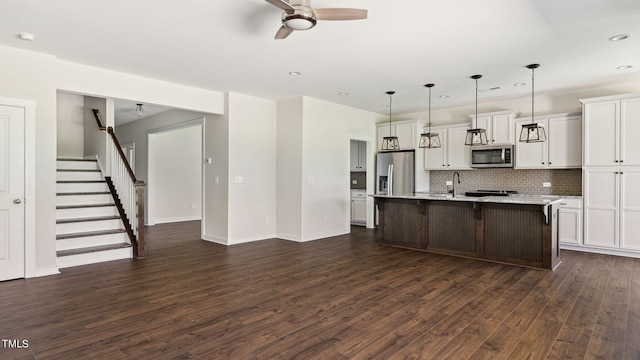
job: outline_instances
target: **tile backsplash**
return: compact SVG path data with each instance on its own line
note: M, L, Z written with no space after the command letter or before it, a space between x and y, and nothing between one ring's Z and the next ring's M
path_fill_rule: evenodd
M351 172L350 179L350 188L353 189L366 189L366 172ZM355 180L356 184L353 184Z
M475 190L514 190L522 194L582 196L582 169L539 170L509 169L491 168L493 169L483 169L459 171L461 183L456 185L456 193ZM430 171L430 192L437 193L447 192L451 187L446 187L446 181L452 181L454 171L441 171ZM543 187L543 182L550 182L552 187Z

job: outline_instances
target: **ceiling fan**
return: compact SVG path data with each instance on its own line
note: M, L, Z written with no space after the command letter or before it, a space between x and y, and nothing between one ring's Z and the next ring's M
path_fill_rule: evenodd
M283 10L282 21L282 25L275 35L275 39L283 39L290 35L295 30L306 30L310 29L316 25L317 20L354 20L367 18L367 9L339 8L331 8L313 9L310 5L310 0L291 0L287 2L283 0L264 0L269 3Z

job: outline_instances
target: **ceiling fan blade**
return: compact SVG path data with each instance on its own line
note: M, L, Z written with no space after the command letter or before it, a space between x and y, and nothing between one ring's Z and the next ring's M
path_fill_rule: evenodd
M264 0L271 4L279 8L288 12L293 12L295 9L288 3L283 0Z
M294 30L286 27L284 26L282 26L277 32L275 36L275 39L284 39L291 34Z
M338 8L325 8L321 9L314 9L317 20L349 20L366 19L368 13L366 9L339 8Z

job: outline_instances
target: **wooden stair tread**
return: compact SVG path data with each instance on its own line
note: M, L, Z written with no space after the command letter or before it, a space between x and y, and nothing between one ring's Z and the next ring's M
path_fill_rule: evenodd
M99 169L56 169L57 172L101 172L101 170Z
M75 249L65 250L56 251L57 257L62 257L66 256L75 255L85 254L103 251L114 250L131 247L131 245L127 243L121 243L119 244L107 245Z
M115 204L113 203L106 203L104 204L91 204L71 205L62 205L56 206L56 209L66 209L83 208L102 207L106 207L115 206Z
M73 184L92 183L106 183L106 181L104 180L59 180L55 182L59 184Z
M66 192L56 193L56 196L69 196L74 195L72 196L83 195L108 195L111 193L107 191L101 191L99 192Z
M90 162L97 162L97 160L95 159L87 159L69 158L57 158L57 161L73 161Z
M93 217L77 218L63 219L59 219L55 222L58 224L74 223L81 222L101 221L110 220L118 220L121 218L118 216L104 216L100 217Z
M63 234L56 235L56 240L84 237L96 236L105 235L117 234L126 232L126 230L122 229L114 229L112 230L93 231L77 233Z

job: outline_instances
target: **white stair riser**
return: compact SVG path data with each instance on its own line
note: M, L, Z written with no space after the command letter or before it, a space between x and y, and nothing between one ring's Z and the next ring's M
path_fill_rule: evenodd
M120 244L129 243L128 235L125 233L117 233L115 234L100 235L56 240L56 251L65 250L79 249L97 246Z
M95 170L99 170L98 162L94 161L75 161L57 160L57 169L74 169Z
M133 257L133 251L131 247L126 248L104 251L82 254L57 257L57 266L60 268L64 268L110 261L124 259L129 259Z
M121 219L115 220L109 220L89 221L66 223L56 224L56 235L77 233L93 231L100 231L109 230L124 229Z
M104 206L100 207L81 208L63 209L56 209L56 219L84 218L89 217L112 216L117 216L119 215L115 206Z
M56 196L56 205L80 205L101 204L114 203L112 196L109 194L101 194L99 195L72 195Z
M56 186L56 193L91 192L108 192L109 190L108 186L104 183L57 183Z
M61 171L57 171L56 180L104 180L101 172L95 172L93 171L89 172Z

